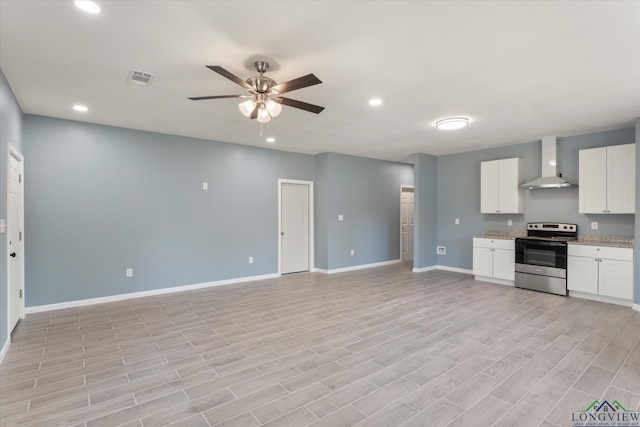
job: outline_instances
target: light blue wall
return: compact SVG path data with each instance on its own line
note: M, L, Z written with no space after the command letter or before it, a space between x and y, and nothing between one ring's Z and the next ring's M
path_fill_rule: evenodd
M23 151L22 139L23 119L23 113L1 69L0 72L0 218L7 220L7 161L9 143L19 151ZM7 232L0 234L0 349L4 346L9 338L8 333L8 310L7 287Z
M413 185L413 165L327 153L311 156L30 115L25 115L26 183L26 224L27 230L26 301L27 307L242 277L277 273L277 178L314 181L315 198L316 266L325 270L397 259L399 255L400 185ZM127 267L133 267L134 277L126 278L124 272ZM209 191L202 191L202 181L209 182ZM345 221L337 222L338 213L344 214ZM254 264L248 264L248 256L254 256Z
M318 177L319 182L326 178L328 196L326 222L327 266L318 265L319 269L335 269L399 259L400 253L400 196L402 185L413 185L413 165L331 153L326 153L326 177ZM338 221L339 214L343 215L344 221ZM355 256L350 255L351 248L355 250ZM322 164L320 172L325 170Z
M638 250L636 245L634 252L634 303L640 306L640 250ZM640 173L636 172L636 196L635 200L636 204L636 212L640 212ZM635 137L636 147L640 147L640 117L637 117L635 123ZM635 223L635 228L634 232L635 242L640 242L640 221ZM640 165L640 149L636 149L636 165Z
M25 149L27 254L26 263L26 306L34 306L235 278L277 273L277 178L314 181L314 156L209 141L29 115L25 115ZM134 276L126 279L124 270L133 267ZM208 191L202 191L203 180L209 183ZM248 256L254 256L254 264L248 264Z
M328 193L328 153L322 153L315 156L315 168L314 201L315 249L315 267L324 270L328 270L328 238L327 223L329 196Z
M414 175L415 179L414 198L414 268L422 268L437 265L439 260L436 251L438 232L437 224L438 202L438 162L437 157L421 153L414 156Z
M472 269L472 236L483 234L486 229L523 230L527 222L542 221L557 221L578 224L580 234L634 235L634 215L586 215L578 213L578 188L525 190L525 215L480 214L480 163L483 161L515 157L524 158L525 181L539 177L541 172L541 145L538 141L529 143L489 149L438 157L438 244L446 246L447 255L438 257L438 264L465 269ZM635 142L635 128L617 130L569 137L559 139L560 162L559 169L565 178L578 183L578 150L587 148ZM591 221L599 221L599 230L590 230ZM460 225L454 225L455 217L460 219ZM507 226L507 219L513 220L513 226Z

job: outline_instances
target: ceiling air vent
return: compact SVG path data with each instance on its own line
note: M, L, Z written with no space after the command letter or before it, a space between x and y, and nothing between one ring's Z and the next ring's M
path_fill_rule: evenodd
M132 69L130 72L127 80L132 83L141 85L146 86L150 84L154 76L153 74L137 70Z

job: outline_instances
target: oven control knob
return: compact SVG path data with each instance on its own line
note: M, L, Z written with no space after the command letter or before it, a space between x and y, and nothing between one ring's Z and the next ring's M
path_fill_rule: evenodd
M567 229L567 226L562 227L565 229Z

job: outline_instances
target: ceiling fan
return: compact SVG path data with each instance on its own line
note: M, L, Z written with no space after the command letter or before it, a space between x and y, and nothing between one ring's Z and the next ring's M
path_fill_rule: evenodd
M259 122L264 123L268 122L280 113L283 105L296 108L318 114L325 109L319 106L280 96L285 93L322 83L315 75L310 74L282 83L278 84L272 79L264 76L270 65L264 61L256 61L254 65L259 75L243 80L220 66L205 66L211 70L230 80L249 91L252 95L225 95L194 97L188 98L193 101L229 98L247 98L247 100L239 104L239 108L243 115L252 119L256 118Z

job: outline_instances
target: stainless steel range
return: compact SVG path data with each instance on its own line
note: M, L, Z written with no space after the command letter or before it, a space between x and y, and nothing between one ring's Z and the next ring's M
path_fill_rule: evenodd
M527 236L515 238L515 286L521 288L556 294L565 296L568 294L566 281L567 253L567 242L577 239L577 224L539 222L527 224Z

